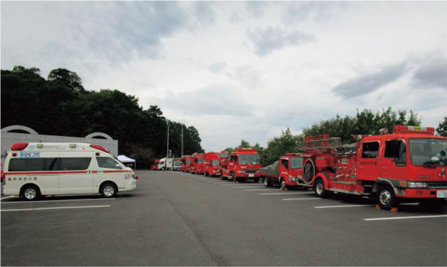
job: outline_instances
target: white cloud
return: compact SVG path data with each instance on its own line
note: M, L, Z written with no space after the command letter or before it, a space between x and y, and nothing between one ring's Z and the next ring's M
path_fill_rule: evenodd
M268 140L289 126L296 134L312 124L337 115L354 115L357 109L378 109L387 108L412 110L422 115L424 124L436 126L445 115L445 103L447 92L442 71L445 65L447 41L447 26L445 22L447 3L443 2L332 2L328 5L320 2L264 2L260 3L228 2L100 2L2 2L2 69L10 69L15 65L40 68L44 77L54 68L63 67L79 73L86 89L115 88L138 97L142 106L159 105L169 119L195 126L201 135L203 147L207 150L220 150L226 147L238 145L241 139L266 145ZM354 86L363 86L363 93L351 98ZM394 66L394 75L385 79L387 67ZM400 68L399 62L405 62L405 72ZM343 89L330 91L338 86Z

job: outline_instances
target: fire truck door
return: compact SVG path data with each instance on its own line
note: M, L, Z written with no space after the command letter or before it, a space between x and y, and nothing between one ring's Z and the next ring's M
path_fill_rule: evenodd
M359 158L358 163L359 161L358 168L358 178L364 180L375 180L378 176L380 172L379 157L378 158L379 152L380 143L376 141L377 142L366 142L362 144L362 148L361 152L358 156Z
M406 147L404 142L400 140L391 140L385 142L385 148L383 154L381 165L381 169L380 178L397 180L395 179L403 179L406 174Z

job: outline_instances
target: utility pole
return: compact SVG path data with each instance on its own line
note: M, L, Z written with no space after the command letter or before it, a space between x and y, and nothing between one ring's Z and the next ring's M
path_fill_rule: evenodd
M181 139L181 156L185 155L184 154L183 139L184 135L183 134L183 126L182 124Z
M169 121L167 121L167 158L169 158Z

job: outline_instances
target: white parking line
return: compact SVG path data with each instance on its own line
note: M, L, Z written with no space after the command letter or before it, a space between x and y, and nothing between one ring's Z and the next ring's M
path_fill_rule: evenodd
M99 206L78 206L60 207L41 208L35 208L17 209L5 209L7 210L2 209L1 212L5 212L22 211L33 211L44 210L48 210L67 209L77 209L96 208L107 208L111 206L109 205L101 205Z
M259 195L313 195L313 193L309 193L302 192L298 193L262 193Z
M18 204L35 203L45 203L64 202L70 202L87 201L106 200L115 200L115 198L99 198L97 199L75 199L57 200L51 200L33 201L15 201L3 202L0 204Z
M243 191L267 191L265 190L269 191L267 190L274 191L272 190L278 191L278 189L269 189L266 188L262 189L246 189Z
M369 206L373 206L375 205L367 204L357 204L355 205L343 205L327 206L316 206L313 208L319 209L336 208L343 208L360 207Z
M288 201L292 201L307 200L321 200L321 198L286 198L288 199L283 199L281 200Z
M432 218L436 218L447 217L447 215L430 215L426 216L415 216L397 217L391 217L373 218L366 218L362 220L369 221L375 221L388 220L392 220L409 219L415 219Z
M7 199L15 197L16 196L8 196L6 197L0 199L2 200Z

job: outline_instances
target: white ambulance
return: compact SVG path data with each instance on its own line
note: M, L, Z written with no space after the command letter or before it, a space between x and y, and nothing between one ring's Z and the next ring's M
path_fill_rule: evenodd
M46 195L58 195L91 194L99 193L104 197L109 198L113 197L119 192L135 190L137 185L136 177L133 170L125 166L111 155L108 149L101 146L82 143L14 143L6 158L4 169L5 174L4 189L4 195L19 196L26 200L33 200Z

